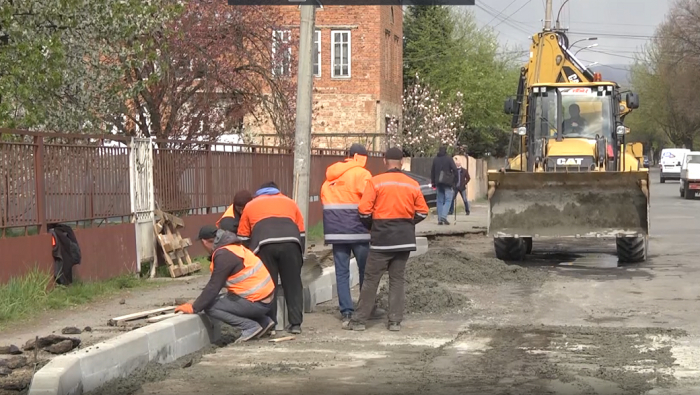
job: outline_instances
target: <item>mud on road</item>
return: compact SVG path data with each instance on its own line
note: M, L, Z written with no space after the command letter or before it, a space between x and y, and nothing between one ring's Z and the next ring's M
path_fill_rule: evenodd
M439 238L431 243L429 254L410 260L406 271L408 310L401 332L388 332L382 321L370 321L365 333L341 330L336 300L320 305L316 313L305 315L304 332L294 340L275 344L262 340L209 350L191 362L186 361L166 367L148 367L137 376L112 387L130 390L132 394L163 394L174 395L200 393L227 395L233 392L277 394L306 393L349 394L422 394L426 393L469 394L614 394L631 395L678 387L677 372L694 351L679 351L679 345L689 336L683 331L672 327L658 328L628 313L618 321L601 322L589 319L611 315L610 311L629 307L620 294L594 302L597 313L590 313L584 303L574 297L586 298L605 293L598 286L613 290L623 286L581 276L560 276L555 268L562 257L554 258L550 267L541 259L534 264L510 265L494 259L490 238L474 236L465 238ZM608 276L624 279L623 269L614 269ZM632 298L640 298L639 286L632 284ZM98 395L112 395L118 392L102 392ZM641 281L630 278L623 281Z

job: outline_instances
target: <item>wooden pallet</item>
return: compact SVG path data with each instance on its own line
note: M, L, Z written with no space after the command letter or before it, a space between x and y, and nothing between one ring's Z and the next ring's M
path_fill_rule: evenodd
M182 238L178 229L184 227L184 221L180 218L156 209L154 213L154 230L157 242L162 251L170 274L172 278L183 276L201 270L200 264L192 261L186 247L192 246L192 241L188 238ZM155 272L155 265L150 276L154 278Z

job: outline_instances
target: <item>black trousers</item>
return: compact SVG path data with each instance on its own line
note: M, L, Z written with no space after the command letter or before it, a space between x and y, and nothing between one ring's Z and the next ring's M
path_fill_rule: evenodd
M301 271L303 263L303 258L299 244L292 242L279 243L269 244L261 246L257 254L270 273L271 277L277 286L278 275L279 276L284 294L288 315L289 324L294 325L301 325L303 320L303 287L301 279ZM275 297L270 305L268 316L277 323L277 292L278 288L276 285L275 293Z

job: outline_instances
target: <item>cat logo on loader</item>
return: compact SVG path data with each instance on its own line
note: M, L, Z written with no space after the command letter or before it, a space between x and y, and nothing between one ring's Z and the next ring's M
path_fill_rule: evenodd
M557 161L557 165L560 166L571 166L575 165L579 166L582 164L583 158L558 158Z

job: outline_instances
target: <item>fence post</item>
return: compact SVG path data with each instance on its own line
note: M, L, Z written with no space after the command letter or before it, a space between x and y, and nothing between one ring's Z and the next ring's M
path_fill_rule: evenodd
M206 210L207 214L211 214L213 210L213 193L212 154L212 145L207 144L206 147L207 151L205 159L205 171L206 173L205 178L206 202L207 208Z
M39 224L39 233L42 234L47 232L46 206L45 183L44 162L44 158L45 150L43 136L34 136L34 162L35 184L36 207L37 213L37 221Z

